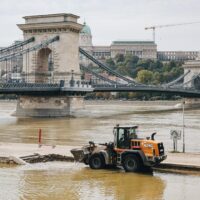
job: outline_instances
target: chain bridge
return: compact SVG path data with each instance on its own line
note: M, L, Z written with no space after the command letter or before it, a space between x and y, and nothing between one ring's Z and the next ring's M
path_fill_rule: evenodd
M24 17L26 23L17 25L23 32L24 36L24 40L8 47L0 49L0 65L1 69L0 94L14 94L18 95L18 100L16 114L20 116L66 116L70 115L74 110L83 108L83 98L86 93L91 92L147 92L152 93L154 92L169 93L190 98L195 98L200 97L200 57L195 61L189 61L184 64L184 74L172 82L160 85L147 85L139 83L135 80L124 76L108 67L107 65L99 61L89 53L79 46L79 32L81 31L82 25L77 22L78 16L70 14L53 14L49 15L40 15ZM111 75L117 77L119 81L111 80L104 76L96 72L91 68L78 63L80 54L91 61L102 70ZM82 72L88 72L96 79L88 82L81 79ZM21 67L16 65L18 59L22 59Z

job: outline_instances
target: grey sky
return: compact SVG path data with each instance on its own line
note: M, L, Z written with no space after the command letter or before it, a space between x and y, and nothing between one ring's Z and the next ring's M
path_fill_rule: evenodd
M152 30L144 31L145 26L169 24L185 22L200 21L200 0L32 0L0 0L0 23L1 29L0 46L6 46L10 44L15 40L23 38L21 32L16 25L18 23L24 23L23 16L41 14L58 13L62 12L76 14L80 16L79 22L82 23L86 19L87 24L91 27L94 45L109 45L114 40L152 40ZM156 42L158 46L158 50L200 50L200 22L199 24L162 28L156 30Z

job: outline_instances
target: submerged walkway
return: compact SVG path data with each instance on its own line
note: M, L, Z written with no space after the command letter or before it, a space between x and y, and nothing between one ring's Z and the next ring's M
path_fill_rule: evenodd
M40 147L39 146L38 144L33 144L15 143L0 143L0 157L6 157L13 156L20 157L35 154L45 155L50 154L58 154L68 156L72 156L72 154L70 152L71 149L76 148L72 146L67 146L57 145L54 147L49 145L47 146L44 145Z
M183 165L190 165L199 166L200 168L200 153L167 153L168 157L163 163L169 164L170 163L178 164Z
M44 155L56 154L59 155L63 156L72 157L70 150L74 148L77 148L77 146L72 146L56 145L55 147L51 146L43 146L39 147L38 144L33 144L11 143L0 143L0 163L3 162L9 161L10 157L14 157L18 158L35 154ZM190 171L194 171L200 173L200 153L167 153L168 158L164 161L157 167L154 169L161 171L173 172L177 172L180 170Z
M154 168L154 170L156 170L162 172L169 172L174 173L189 174L200 175L200 153L167 153L167 159Z

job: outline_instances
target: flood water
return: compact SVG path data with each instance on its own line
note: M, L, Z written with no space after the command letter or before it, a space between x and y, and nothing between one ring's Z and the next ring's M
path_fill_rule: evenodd
M61 199L78 200L86 200L90 199L95 200L99 199L118 200L169 200L183 200L188 199L199 200L200 196L200 176L195 176L157 173L149 174L126 173L122 170L102 170L98 171L92 170L82 164L58 162L34 164L23 166L8 167L8 165L0 165L0 200L19 200L24 199L47 200ZM140 129L139 133L141 137L148 136L155 131L157 132L156 139L163 141L167 151L172 151L172 142L170 138L170 130L175 129L182 130L182 111L171 110L175 103L166 103L162 104L154 103L115 102L107 103L87 103L85 111L81 112L81 117L75 118L43 119L24 119L11 116L15 108L15 102L0 102L0 142L37 143L38 129L42 127L43 135L43 142L48 144L77 145L86 144L89 140L93 140L97 142L103 142L112 141L113 136L112 129L117 123L122 124L134 124L139 125ZM200 152L200 147L199 143L200 139L200 109L185 110L185 118L186 152ZM182 144L179 140L178 150L182 151Z

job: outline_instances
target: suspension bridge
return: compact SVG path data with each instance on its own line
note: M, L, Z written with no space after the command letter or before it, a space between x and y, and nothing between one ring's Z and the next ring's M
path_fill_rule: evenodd
M49 82L43 83L30 83L26 81L28 78L26 74L24 82L12 83L8 81L0 83L0 93L5 94L39 94L43 95L44 93L49 94L66 94L64 93L73 94L85 94L88 92L152 92L170 93L187 97L200 97L199 81L195 85L195 80L199 80L199 75L194 76L191 80L186 83L183 82L185 76L191 73L189 70L184 74L173 81L169 83L161 85L148 85L142 84L121 75L110 68L79 47L79 52L95 63L100 68L124 81L127 83L122 83L115 81L109 79L97 73L90 68L82 65L80 65L80 69L85 72L89 73L96 77L96 82L90 82L82 80L74 80L72 71L70 82L69 80L67 85L64 80L60 80L60 83L53 83L53 80L49 80ZM49 44L55 41L59 40L59 35L53 38L38 45L31 47L28 49L24 49L20 51L0 57L0 62L4 61L8 62L8 60L12 58L29 52L33 50L39 50L37 49L47 48ZM98 84L98 79L105 83ZM190 83L192 83L192 86L186 86ZM21 43L26 44L27 40ZM33 41L32 39L28 41ZM20 45L18 43L17 47ZM12 46L13 50L15 48Z
M160 85L148 85L142 84L113 70L104 63L99 61L92 55L79 46L79 35L82 25L77 23L78 16L70 14L54 14L50 15L45 15L29 16L25 17L25 24L19 24L18 27L24 32L24 40L8 47L0 49L0 65L1 69L0 94L15 94L19 96L17 108L17 114L24 116L63 116L70 115L71 111L77 108L82 108L83 96L89 92L147 92L152 93L154 92L174 94L186 97L200 97L200 72L198 73L191 68L185 68L184 74L172 82ZM87 66L79 65L79 56L80 54L91 61L103 71L110 75L117 77L116 81L110 79L96 72ZM82 72L86 72L92 74L96 81L89 81L81 80L81 76ZM18 66L18 59L22 59L22 66ZM19 78L12 78L12 74L17 74Z

